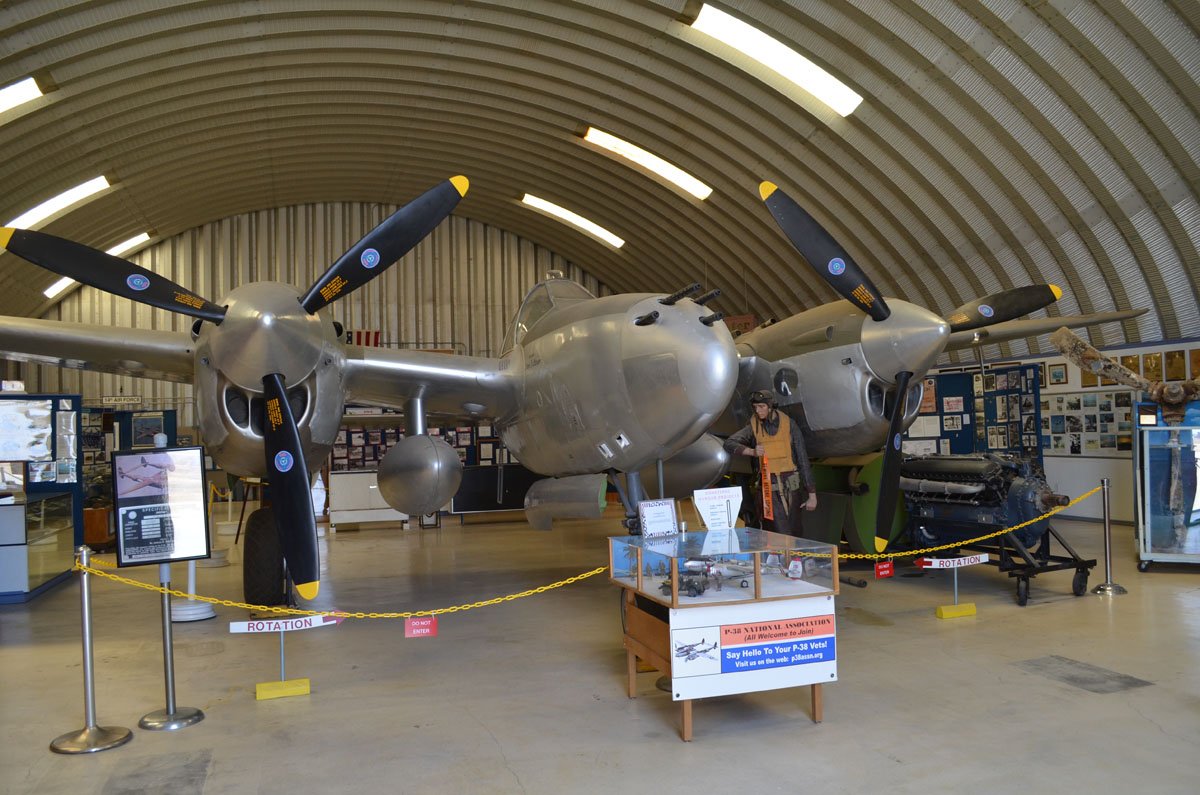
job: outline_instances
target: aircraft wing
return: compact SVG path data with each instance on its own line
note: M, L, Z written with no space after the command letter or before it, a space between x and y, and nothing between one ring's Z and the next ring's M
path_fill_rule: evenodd
M951 333L944 349L946 351L966 349L972 347L977 334L982 344L995 344L1011 340L1048 334L1064 326L1074 328L1128 320L1146 313L1149 309L1141 309L1083 315L1014 320L976 329Z
M0 317L0 358L78 369L90 370L179 382L191 382L193 375L193 344L189 333L92 325L28 318Z
M346 349L347 362L345 376L346 402L404 409L409 399L422 398L426 412L466 416L501 417L516 408L519 381L509 369L513 362L511 358L499 359L419 351L349 345Z

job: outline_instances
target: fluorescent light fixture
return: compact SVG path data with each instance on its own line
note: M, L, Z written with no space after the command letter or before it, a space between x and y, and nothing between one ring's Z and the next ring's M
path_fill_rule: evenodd
M44 291L45 296L52 299L76 281L68 277L63 277Z
M33 77L29 77L0 89L0 114L43 95Z
M113 256L120 256L150 239L148 233L141 233L107 250L107 253ZM44 291L47 298L53 298L76 281L68 277L63 277Z
M617 248L623 246L625 241L614 234L588 219L562 207L530 194L526 193L521 202L559 218Z
M852 113L862 100L861 96L820 67L774 38L746 23L705 3L692 27L717 39L774 70L832 108L843 117Z
M100 176L68 190L42 203L20 216L8 222L5 226L22 229L26 229L34 225L56 213L110 186L104 177Z
M584 139L640 165L655 173L699 199L704 201L712 192L712 188L681 169L652 153L620 138L593 127L589 127Z
M120 256L150 239L148 233L141 233L107 250L107 253L113 256Z

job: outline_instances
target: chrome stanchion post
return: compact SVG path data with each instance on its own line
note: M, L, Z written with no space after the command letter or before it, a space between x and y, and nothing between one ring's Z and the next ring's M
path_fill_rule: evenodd
M194 707L176 707L174 685L171 603L169 592L170 584L170 563L160 563L159 567L160 573L160 584L163 589L161 597L164 656L164 668L166 699L166 709L154 711L142 717L139 722L138 727L149 730L172 730L188 726L198 722L204 718L204 712Z
M95 715L94 668L92 641L90 586L89 574L86 570L90 562L90 549L85 545L78 548L78 562L83 568L80 581L85 711L85 726L82 730L61 735L50 743L50 750L57 753L68 754L90 753L110 749L124 744L132 738L131 730L123 727L97 726Z
M1111 547L1111 532L1109 490L1109 478L1103 478L1101 482L1103 503L1104 545L1106 573L1105 582L1092 589L1093 593L1103 595L1117 595L1127 593L1127 589L1118 584L1113 583L1111 579L1112 562Z

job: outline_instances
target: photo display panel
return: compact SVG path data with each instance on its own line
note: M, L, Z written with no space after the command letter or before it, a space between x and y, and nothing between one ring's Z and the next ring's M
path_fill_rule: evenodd
M118 451L113 456L113 473L119 566L144 565L207 558L210 554L206 515L205 473L202 447L141 450Z

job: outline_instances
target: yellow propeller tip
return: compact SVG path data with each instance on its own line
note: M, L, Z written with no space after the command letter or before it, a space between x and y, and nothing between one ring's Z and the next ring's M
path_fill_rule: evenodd
M0 230L0 248L7 248L9 242L13 233L15 230L13 228L3 227Z
M1049 287L1053 294L1056 301L1062 297L1062 290L1058 286L1051 284Z
M883 538L875 537L875 544L876 552L883 552L886 548L888 544L888 540Z
M775 184L768 181L764 181L760 183L759 189L761 198L765 201L771 194L777 190L777 186Z
M297 591L301 598L307 601L314 599L318 594L320 584L318 580L309 583L297 584L295 586Z
M465 195L469 187L469 182L468 178L462 175L458 175L453 177L449 180L460 194L460 197Z

